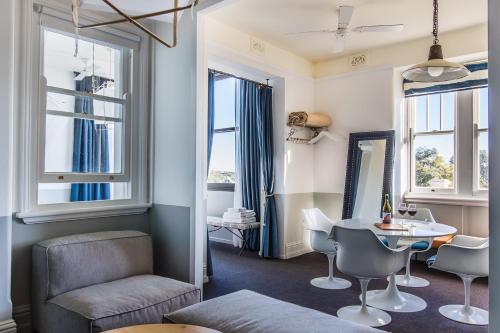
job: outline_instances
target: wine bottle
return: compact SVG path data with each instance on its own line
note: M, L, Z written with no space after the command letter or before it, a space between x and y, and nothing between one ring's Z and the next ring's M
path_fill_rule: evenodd
M391 206L389 202L389 194L385 194L385 201L383 207L383 213L382 215L383 219L383 223L389 224L390 222L391 224L392 216L392 210Z

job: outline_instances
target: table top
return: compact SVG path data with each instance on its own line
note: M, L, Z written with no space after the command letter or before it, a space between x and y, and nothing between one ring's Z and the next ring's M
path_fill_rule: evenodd
M125 327L104 332L105 333L221 333L221 332L207 328L197 326L178 324L149 324L147 325L141 325L135 326Z
M375 224L381 221L378 219L371 219L358 218L354 219L347 219L336 222L336 225L349 228L360 229L369 229L379 236L391 237L418 238L432 238L455 234L458 230L451 226L443 224L418 220L393 218L393 223L402 224L409 229L407 231L399 230L383 230L375 226Z
M207 219L207 224L212 226L219 227L223 227L233 229L246 230L251 229L255 229L260 228L260 222L254 222L250 223L246 222L239 223L233 222L228 222L219 217L208 216Z

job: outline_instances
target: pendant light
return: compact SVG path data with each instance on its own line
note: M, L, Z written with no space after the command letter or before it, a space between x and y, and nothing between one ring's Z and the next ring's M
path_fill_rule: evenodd
M418 82L439 82L460 79L467 76L471 73L466 67L461 64L447 61L443 59L443 54L441 45L439 44L438 33L438 0L433 0L434 9L433 24L433 35L434 37L433 44L430 48L429 52L428 61L414 66L403 72L402 76L408 80Z

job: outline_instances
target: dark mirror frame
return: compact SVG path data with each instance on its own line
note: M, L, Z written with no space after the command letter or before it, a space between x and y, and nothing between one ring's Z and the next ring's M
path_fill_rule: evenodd
M350 134L349 139L347 162L342 217L344 219L348 219L352 218L353 211L355 202L354 203L353 196L354 190L357 185L357 172L356 163L360 163L359 144L360 141L373 140L386 140L383 187L380 206L382 212L382 208L385 198L385 193L389 194L389 200L392 207L392 192L393 170L394 161L395 139L395 130L390 130L388 131L360 132Z

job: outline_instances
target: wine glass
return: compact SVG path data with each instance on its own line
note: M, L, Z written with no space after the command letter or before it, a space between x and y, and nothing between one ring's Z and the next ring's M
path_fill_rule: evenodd
M416 204L409 204L408 207L408 212L407 210L408 214L412 217L410 218L413 219L417 212L417 208ZM413 227L413 224L412 225Z
M401 222L404 226L404 216L408 210L407 204L403 202L400 202L398 208L398 212L401 217Z

